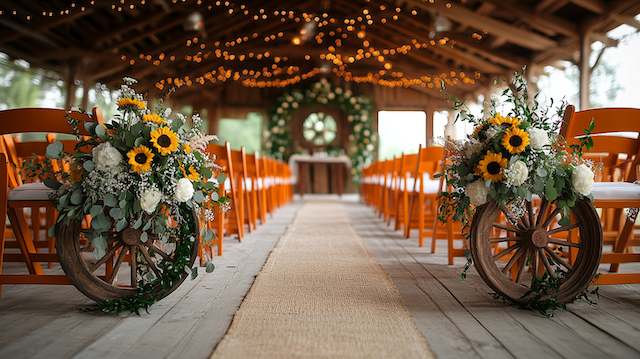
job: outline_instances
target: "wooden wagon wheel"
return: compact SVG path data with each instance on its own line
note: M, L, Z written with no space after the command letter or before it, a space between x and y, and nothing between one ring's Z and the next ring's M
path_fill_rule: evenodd
M171 238L164 242L153 236L149 235L145 243L140 239L141 231L133 228L126 228L119 232L112 230L108 234L106 254L98 259L91 253L89 241L85 240L80 222L59 225L56 247L62 268L75 286L80 291L90 298L98 302L110 299L117 299L132 296L137 293L139 286L149 282L149 277L154 278L161 277L165 268L170 268L175 262L178 256L177 252L179 247L183 255L189 255L188 262L184 266L192 267L198 252L198 246L196 238L199 232L197 217L195 213L190 216L184 216L192 221L193 238ZM180 277L169 286L158 283L151 290L151 295L158 300L173 292L187 277L189 273L183 272ZM177 241L187 241L188 245L177 247Z
M558 221L560 210L556 203L542 200L538 208L529 202L524 206L524 213L520 218L516 218L492 201L478 208L472 223L470 242L470 248L476 269L485 282L494 290L516 302L524 304L532 300L535 295L531 290L535 278L539 279L546 275L550 278L560 279L559 288L551 295L561 303L568 303L585 290L596 274L602 250L602 230L598 215L589 200L579 200L571 211L569 224L560 225Z

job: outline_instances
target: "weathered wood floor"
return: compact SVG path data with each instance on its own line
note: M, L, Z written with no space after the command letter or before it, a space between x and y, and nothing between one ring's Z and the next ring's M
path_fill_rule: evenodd
M461 257L454 267L446 265L446 248L439 249L436 254L428 254L428 244L423 248L419 248L415 239L405 239L398 233L389 228L375 216L371 209L351 202L349 212L354 228L365 241L368 248L392 279L402 296L418 327L426 338L437 357L446 358L640 358L640 285L630 285L601 287L597 306L582 303L570 304L567 311L558 312L553 318L546 318L536 313L519 309L493 299L489 289L472 269L465 280L460 280L459 275L466 260Z
M224 255L215 259L216 270L209 274L202 272L194 281L187 279L179 289L159 303L153 306L149 314L116 317L83 312L79 309L90 302L72 286L4 286L0 306L0 358L183 358L207 358L225 333L236 311L274 245L292 221L299 205L293 204L280 209L268 222L240 243L230 238L224 241L226 246Z
M406 240L383 224L369 208L357 203L352 197L342 201L354 228L364 240L372 256L379 262L398 288L409 311L438 358L501 358L506 357L529 358L640 358L640 286L616 286L602 287L598 306L578 302L550 319L497 301L491 296L490 291L472 269L466 281L458 279L464 261L461 257L454 267L446 265L446 251L442 247L432 256L426 248L419 248L415 239ZM201 274L195 281L187 281L179 290L152 308L151 313L140 317L132 316L112 317L83 312L78 309L90 302L72 287L40 286L5 286L0 303L0 358L46 357L51 358L124 358L207 358L225 333L234 314L274 245L291 222L301 203L299 201L282 209L264 226L241 243L228 239L224 257L216 259L217 271L208 275ZM304 201L313 201L315 197L309 195Z

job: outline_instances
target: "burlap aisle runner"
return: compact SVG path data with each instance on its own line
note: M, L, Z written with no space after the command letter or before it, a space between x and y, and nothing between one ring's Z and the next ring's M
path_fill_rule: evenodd
M379 266L367 253L361 240L352 228L341 204L325 202L312 202L302 207L297 218L274 250L237 313L229 330L214 353L212 358L284 358L291 357L430 358L432 355L424 338L418 331L404 306L396 289Z

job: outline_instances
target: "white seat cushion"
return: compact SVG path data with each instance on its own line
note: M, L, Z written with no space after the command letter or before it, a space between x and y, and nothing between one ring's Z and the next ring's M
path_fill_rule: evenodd
M595 182L593 188L592 193L595 200L640 200L640 184L625 182Z
M24 184L16 188L9 191L8 196L8 200L13 201L46 201L50 200L51 196L55 191L42 183L38 182L39 183L30 183Z

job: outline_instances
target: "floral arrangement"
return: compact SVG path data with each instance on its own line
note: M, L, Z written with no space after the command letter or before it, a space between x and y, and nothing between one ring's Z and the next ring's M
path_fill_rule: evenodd
M141 242L152 236L166 242L174 238L182 238L181 243L172 243L177 246L194 246L196 237L201 234L195 232L194 213L206 221L212 220L216 206L226 206L228 199L218 196L216 182L209 180L216 168L214 161L206 153L206 146L216 138L212 135L205 135L203 122L198 115L191 116L191 124L187 127L187 118L180 113L172 114L171 109L159 105L152 108L146 100L131 87L136 81L132 79L125 77L117 104L117 112L113 119L104 124L92 122L83 124L85 131L80 131L78 121L69 118L70 125L74 128L79 140L73 153L64 153L62 142L54 142L47 147L47 158L63 161L68 169L49 176L44 184L56 190L54 197L59 214L57 223L79 221L91 215L91 223L86 235L90 239L97 259L103 256L107 247L108 232L114 230L119 232L126 228L133 228L140 231ZM145 295L143 288L148 288L158 281L166 284L172 278L153 278L149 280L142 278L140 296ZM191 250L178 249L174 252L187 258L179 258L174 262L187 264ZM191 269L175 265L174 272L165 271L163 276L178 276ZM207 261L207 271L213 270L213 264Z
M353 131L348 137L351 144L348 152L352 162L352 173L357 179L362 168L372 160L375 149L376 136L372 128L371 114L372 104L370 100L364 97L355 96L350 90L332 86L325 78L304 89L296 89L284 94L278 98L276 105L272 111L268 129L264 133L266 147L275 158L286 160L295 150L292 145L289 123L294 112L305 105L318 104L336 107L343 111Z
M454 110L459 111L458 120L472 123L475 127L472 133L463 141L448 141L446 146L448 157L444 172L450 190L442 193L443 199L440 210L441 220L449 217L467 224L475 206L480 206L491 200L496 201L503 208L507 208L518 219L524 210L523 201L531 201L534 195L558 203L564 219L579 198L590 198L594 177L590 164L581 159L582 147L591 147L592 141L589 135L593 128L585 129L585 136L578 145L568 146L558 131L565 105L561 103L555 110L552 102L546 107L540 106L536 97L530 99L526 83L521 74L515 74L511 86L500 95L505 100L501 107L510 107L505 115L497 111L498 102L492 100L489 112L482 117L476 117L458 100L454 100Z

